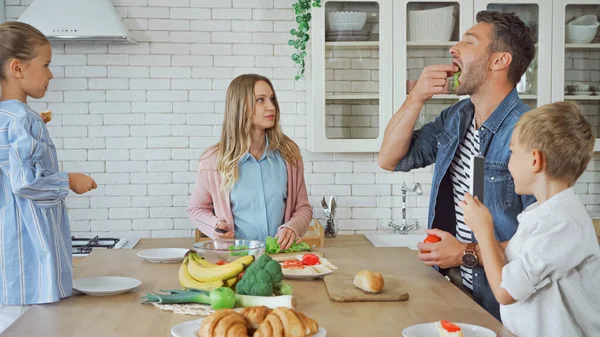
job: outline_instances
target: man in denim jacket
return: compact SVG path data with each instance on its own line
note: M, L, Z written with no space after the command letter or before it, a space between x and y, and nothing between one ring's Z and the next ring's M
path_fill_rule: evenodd
M428 215L428 233L439 236L442 240L437 243L421 243L417 248L431 252L417 255L426 265L435 266L444 274L448 274L457 285L490 313L500 320L499 308L485 276L482 262L477 255L476 239L469 230L465 232L458 219L462 217L456 205L464 196L455 185L463 184L468 178L460 178L456 172L462 173L455 162L465 163L477 153L485 157L484 203L490 210L494 219L496 237L502 250L516 231L518 223L517 215L535 200L532 196L520 196L515 193L513 180L508 170L508 163L510 155L509 144L514 125L522 114L530 109L521 101L515 88L535 55L535 44L529 30L519 18L513 14L483 11L477 14L477 24L465 33L463 39L449 50L453 58L452 64L428 66L423 71L417 83L402 106L387 126L379 156L379 165L386 170L405 171L428 166L435 163ZM415 123L425 102L435 94L442 93L448 77L460 70L459 87L454 89L457 94L471 96L447 108L432 122L413 132ZM474 153L464 154L469 145Z

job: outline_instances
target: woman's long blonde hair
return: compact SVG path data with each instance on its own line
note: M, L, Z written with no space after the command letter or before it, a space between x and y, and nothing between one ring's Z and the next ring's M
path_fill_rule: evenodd
M273 85L269 79L263 76L255 74L244 74L235 78L230 84L227 90L223 126L220 141L206 152L212 154L216 152L217 156L217 163L216 170L221 174L222 180L221 189L226 190L231 190L239 175L238 162L249 151L251 143L250 136L255 106L254 86L257 82L264 81L269 85L274 94L275 118L275 123L273 127L266 130L269 143L268 149L273 151L278 150L285 161L287 165L298 167L298 163L302 160L299 148L293 141L282 132L279 122L280 118L280 109Z

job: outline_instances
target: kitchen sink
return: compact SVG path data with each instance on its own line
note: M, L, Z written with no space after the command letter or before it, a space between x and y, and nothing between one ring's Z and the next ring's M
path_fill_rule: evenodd
M390 231L384 232L378 232L368 233L364 234L365 238L375 247L406 247L417 251L417 244L423 241L427 235L424 231L412 231L407 234L400 234L394 233Z

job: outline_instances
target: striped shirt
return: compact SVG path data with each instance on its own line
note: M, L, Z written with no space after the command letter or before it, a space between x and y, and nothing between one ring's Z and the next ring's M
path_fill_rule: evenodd
M465 137L459 145L450 167L450 173L452 178L455 210L457 223L456 224L456 236L459 241L465 243L472 242L473 237L471 229L465 225L464 220L463 211L458 205L464 198L465 193L469 191L470 187L470 163L475 155L479 154L480 150L480 144L478 132L476 128L474 117L471 125L467 131ZM460 268L464 286L471 290L473 289L473 280L472 269L462 266Z
M55 302L72 294L72 251L69 221L64 198L69 194L69 181L68 174L59 171L56 149L40 116L25 104L16 100L0 101L0 305L25 305Z

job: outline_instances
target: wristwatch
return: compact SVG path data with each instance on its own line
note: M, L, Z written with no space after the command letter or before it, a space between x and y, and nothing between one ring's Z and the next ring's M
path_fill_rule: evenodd
M476 254L476 250L475 249L476 243L467 243L467 245L466 249L463 253L462 260L462 265L468 268L473 268L477 266L478 264L478 258Z

